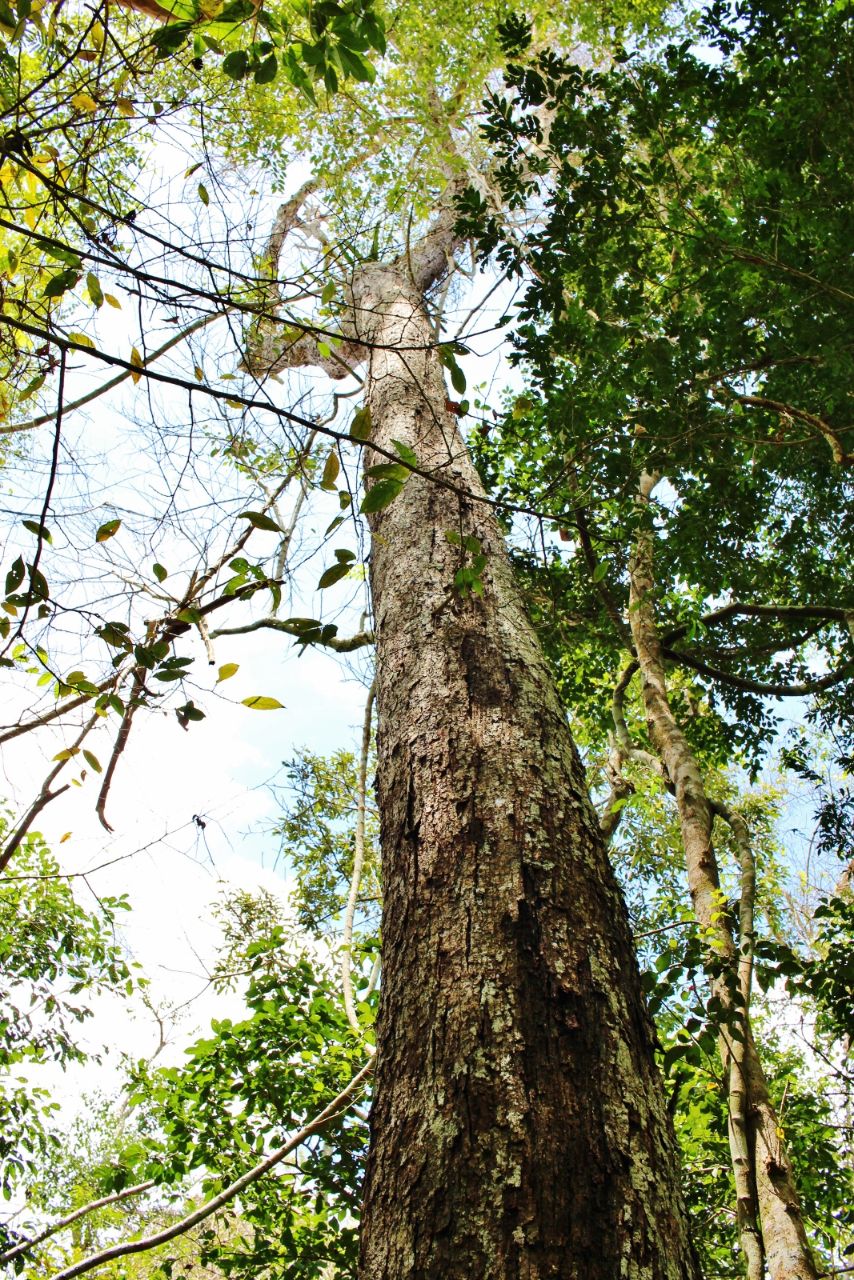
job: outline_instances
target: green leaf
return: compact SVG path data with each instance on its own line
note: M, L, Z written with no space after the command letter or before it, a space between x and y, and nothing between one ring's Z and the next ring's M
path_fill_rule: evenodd
M376 76L374 68L357 54L340 42L337 47L337 52L344 70L349 75L358 81L365 82L373 82Z
M80 278L80 272L69 268L52 277L45 286L43 293L44 298L59 298L68 290L74 287Z
M16 591L23 581L25 574L25 568L23 559L19 556L13 563L6 576L5 586L6 594L9 595Z
M28 383L18 396L19 403L23 403L38 391L45 382L46 374L38 374Z
M365 440L369 437L371 429L371 417L370 408L366 406L358 410L353 417L350 427L349 434L351 438L358 440Z
M30 564L30 593L33 598L37 600L45 600L49 598L49 590L47 581L43 574L34 566Z
M462 394L466 389L466 378L464 372L455 361L449 368L452 385L457 392Z
M226 55L222 63L222 70L226 75L234 80L240 80L247 74L249 62L248 53L244 50L235 50Z
M409 467L419 467L418 458L414 450L407 444L397 439L393 439L392 444L399 457Z
M131 647L129 636L129 628L126 624L118 622L108 622L96 630L96 634L106 643L112 647L126 650Z
M601 582L607 574L608 570L608 564L604 561L600 561L595 567L592 574L592 580L595 584Z
M187 702L184 706L177 708L175 713L182 727L186 729L189 721L199 722L205 718L205 713L195 706L192 700Z
M68 339L76 345L84 347L95 350L95 343L89 336L79 332L71 331L68 335Z
M210 202L209 194L204 184L200 182L197 189L199 198L203 204L203 205L208 206Z
M230 0L217 16L217 22L237 23L253 17L257 14L259 8L249 0Z
M189 36L190 24L186 22L175 22L161 28L152 35L151 42L157 51L159 59L167 58L184 44Z
M314 619L294 617L286 619L283 625L298 634L316 629L318 630L322 627L322 623L318 620Z
M318 583L318 589L324 589L332 585L347 575L350 569L350 563L340 561L324 571Z
M153 574L157 581L161 583L168 577L168 570L160 563L157 562L153 564L152 569Z
M52 537L50 532L46 526L37 521L27 519L23 519L22 524L27 530L48 543L52 543Z
M398 496L403 486L399 481L390 479L383 479L376 482L365 496L360 507L360 512L364 514L373 513L385 508Z
M276 698L257 695L242 700L242 705L251 708L249 709L266 710L283 709L283 705Z
M86 276L87 291L92 302L96 308L100 308L104 301L104 295L97 277L94 273L90 272Z
M233 663L228 663L220 666L218 671L217 684L226 680L234 676L239 669L239 664Z
M399 464L385 463L366 468L365 474L372 479L392 480L402 486L411 474L408 469Z
M120 519L117 518L106 522L98 528L96 535L96 543L102 543L113 537L116 534L122 523Z
M268 57L264 59L256 69L254 73L254 79L257 84L266 84L270 83L275 79L278 69L278 63L275 54L271 53Z
M264 512L246 511L239 514L238 518L245 519L255 528L259 530L283 533L281 526L273 519Z
M102 767L97 757L90 751L84 748L83 751L83 756L92 769L97 773L102 773Z

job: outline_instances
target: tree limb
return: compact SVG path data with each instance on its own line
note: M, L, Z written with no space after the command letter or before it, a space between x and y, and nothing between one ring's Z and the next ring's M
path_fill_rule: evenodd
M793 684L769 683L759 681L722 671L685 652L663 646L662 651L665 657L672 661L686 665L711 678L744 690L761 695L780 697L806 696L827 689L840 682L854 672L854 659L845 663L835 671L813 681Z
M755 407L768 409L785 419L802 421L819 432L828 443L835 462L842 467L854 464L854 453L845 450L839 433L820 417L805 410L766 397L736 394L735 399L737 403L750 407ZM841 430L850 431L850 426Z
M154 1178L92 1201L53 1223L31 1238L20 1242L11 1249L0 1255L0 1263L11 1261L16 1257L29 1252L38 1245L84 1216L110 1205L140 1194L152 1188L155 1184Z
M70 783L65 784L54 791L50 791L51 785L64 767L77 751L83 741L100 717L97 713L86 722L67 755L63 753L63 757L48 774L43 783L40 792L0 853L0 874L4 871L38 814L54 799L69 789Z

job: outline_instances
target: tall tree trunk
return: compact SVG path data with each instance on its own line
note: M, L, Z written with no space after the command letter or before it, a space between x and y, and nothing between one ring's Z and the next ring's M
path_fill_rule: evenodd
M659 477L644 473L639 487L642 521L632 561L629 617L640 673L649 734L674 789L686 860L687 878L695 914L709 949L708 980L726 1018L718 1043L728 1086L730 1143L737 1194L737 1221L749 1279L756 1280L763 1275L763 1253L770 1280L816 1280L817 1274L806 1237L793 1175L752 1033L749 1015L750 955L736 947L724 907L712 837L712 810L698 762L670 707L662 648L654 611L653 538L649 500ZM744 947L752 947L752 938L743 937ZM752 900L748 930L752 935ZM756 1230L757 1211L761 1236ZM744 841L744 830L735 835Z
M412 447L432 480L413 475L393 503L372 516L371 576L377 641L378 783L384 883L383 970L371 1143L362 1229L360 1280L633 1280L698 1276L679 1190L675 1147L653 1058L653 1031L642 1000L625 906L609 866L579 761L547 667L520 601L497 522L488 506L474 499L482 490L446 402L443 374L423 302L423 291L445 268L449 233L442 226L397 264L361 267L353 284L355 337L372 348L366 387L374 443L390 451L396 439ZM482 594L462 594L453 581L472 556L459 539L476 538L487 558Z

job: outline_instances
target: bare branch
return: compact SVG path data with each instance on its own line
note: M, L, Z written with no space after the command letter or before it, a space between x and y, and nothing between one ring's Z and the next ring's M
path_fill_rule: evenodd
M13 739L26 733L50 723L60 717L86 704L96 695L85 693L73 698L62 702L43 714L29 721L6 729L0 736L0 744ZM117 680L117 675L113 675L97 686L97 694L103 693L115 685Z
M86 723L71 747L62 753L63 757L49 773L43 782L40 792L0 853L0 874L4 871L37 816L49 803L67 790L71 784L67 783L51 792L51 785L68 762L77 752L81 744L100 717L96 712Z
M224 311L203 317L185 328L147 356L142 365L143 370L194 333L229 313ZM58 410L66 415L88 404L111 390L133 376L138 376L141 371L138 366L124 371L88 393ZM1 430L5 432L19 432L35 428L55 420L58 413L50 413Z
M241 626L218 629L211 633L212 640L225 635L245 634L264 629L269 629L285 633L298 639L302 633L301 628L290 620L284 620L273 617L264 618ZM324 641L313 642L339 653L348 653L373 644L376 640L373 630L363 630L349 637L332 637Z

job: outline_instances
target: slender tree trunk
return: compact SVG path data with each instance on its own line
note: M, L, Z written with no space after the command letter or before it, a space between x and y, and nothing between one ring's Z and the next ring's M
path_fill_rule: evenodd
M625 907L607 859L580 765L544 659L520 602L497 523L488 507L467 495L483 493L446 402L444 379L423 302L423 291L444 269L449 239L442 226L397 264L363 266L353 285L356 336L372 347L366 387L374 443L390 450L397 439L414 449L433 481L413 475L393 503L372 516L371 576L377 641L378 780L384 882L383 971L371 1143L362 1229L360 1280L621 1280L698 1276L679 1190L675 1146L653 1057L653 1030L643 1004ZM487 557L482 594L461 594L453 579L472 557L459 540L475 537Z
M730 1147L736 1184L738 1228L749 1280L762 1280L764 1259L771 1280L816 1280L816 1270L806 1238L794 1179L752 1034L749 1015L752 916L741 941L750 953L736 946L724 907L712 838L712 810L696 758L674 716L669 701L663 655L654 612L653 539L649 499L658 477L646 473L641 480L642 523L632 561L629 617L641 678L649 734L674 788L685 853L688 882L694 911L709 950L707 977L726 1019L718 1042L728 1086Z

